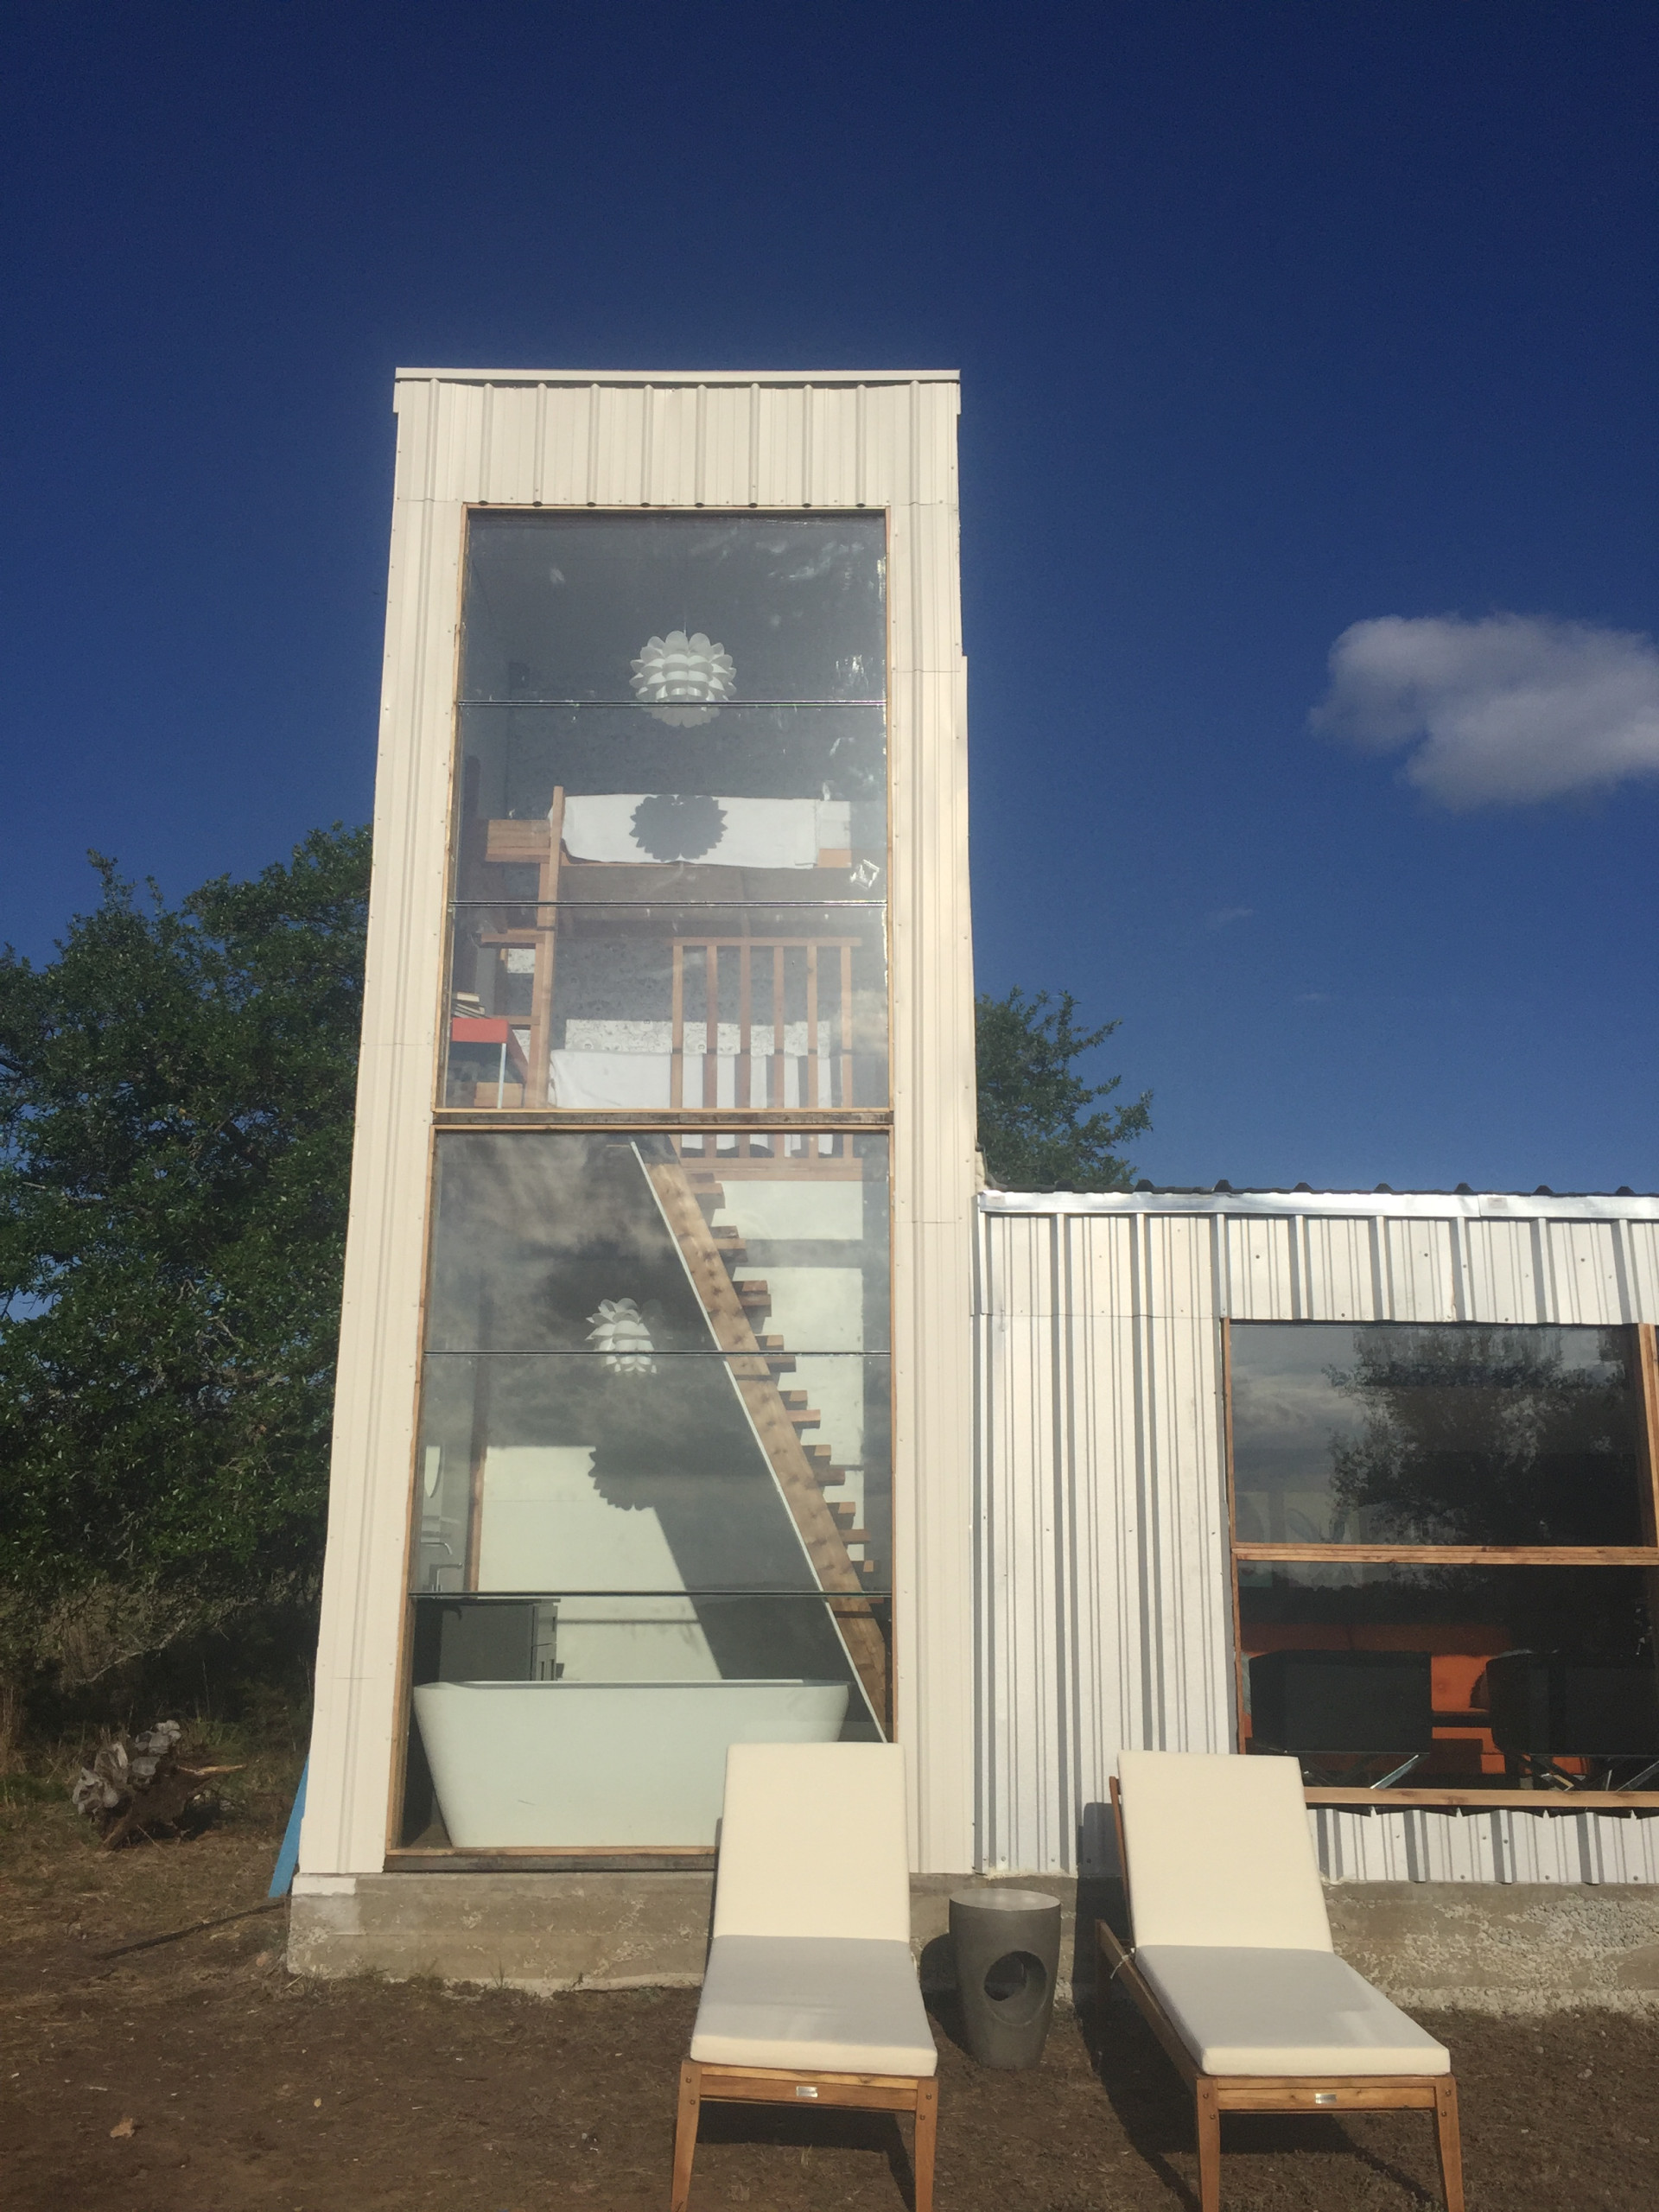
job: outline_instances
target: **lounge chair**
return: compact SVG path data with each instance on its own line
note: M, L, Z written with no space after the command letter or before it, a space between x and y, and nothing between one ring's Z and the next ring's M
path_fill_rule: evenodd
M914 2114L915 2212L931 2212L937 2122L937 2056L910 1948L910 1899L903 1750L888 1745L736 1744L728 1749L711 1947L689 2057L681 2067L671 2212L687 2212L700 2107L704 2101L838 2106Z
M1220 2212L1220 2114L1224 2111L1313 2113L1414 2107L1433 2111L1446 2212L1464 2212L1456 2088L1448 2052L1336 1955L1308 1826L1299 1762L1290 1758L1122 1751L1111 1790L1134 1945L1127 1950L1103 1922L1096 1926L1105 1974L1122 1981L1195 2097L1201 2212Z

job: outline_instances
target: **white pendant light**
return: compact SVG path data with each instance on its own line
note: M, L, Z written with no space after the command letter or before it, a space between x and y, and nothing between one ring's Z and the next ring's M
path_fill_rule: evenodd
M677 628L663 636L653 635L632 660L632 687L639 701L649 706L656 718L673 727L690 728L712 719L717 708L707 702L730 700L735 690L734 666L724 647L700 632L690 634Z
M604 1356L607 1368L620 1373L654 1373L653 1344L639 1308L632 1297L615 1300L601 1300L597 1312L588 1318L594 1325L586 1341Z

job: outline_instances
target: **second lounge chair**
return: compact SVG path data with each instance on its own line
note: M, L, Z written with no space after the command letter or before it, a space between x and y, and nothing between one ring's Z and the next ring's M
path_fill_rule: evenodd
M1127 1950L1103 1922L1096 1927L1105 1975L1122 1981L1196 2099L1201 2212L1219 2212L1221 2112L1341 2113L1411 2107L1433 2112L1446 2212L1464 2212L1456 2088L1448 2051L1336 1955L1307 1820L1299 1762L1290 1758L1123 1751L1112 1789L1123 1882L1135 1942Z

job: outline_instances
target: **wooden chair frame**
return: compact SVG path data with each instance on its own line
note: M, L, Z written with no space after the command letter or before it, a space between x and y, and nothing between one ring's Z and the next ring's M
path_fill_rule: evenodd
M1102 1999L1112 1980L1120 1979L1194 2097L1198 2160L1200 2212L1220 2212L1220 2116L1224 2111L1334 2113L1403 2108L1433 2110L1446 2212L1465 2212L1457 2093L1454 2075L1215 2075L1202 2071L1128 1949L1103 1921L1096 1921L1096 1937L1103 1977ZM1126 1902L1129 1896L1129 1872L1125 1846L1118 1780L1111 1778L1110 1793Z
M806 2072L715 2064L686 2059L681 2066L670 2212L687 2212L701 2105L705 2101L819 2106L911 2113L914 2120L913 2170L916 2212L931 2212L938 2122L938 2077L843 2073Z

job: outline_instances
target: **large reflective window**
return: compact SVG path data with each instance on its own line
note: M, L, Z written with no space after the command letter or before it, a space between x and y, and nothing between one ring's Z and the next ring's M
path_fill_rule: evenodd
M640 905L461 905L455 912L452 998L444 1099L455 1106L550 1105L570 1109L823 1109L886 1101L888 1017L884 909L856 905L763 908Z
M729 703L692 709L615 705L553 708L504 702L461 708L462 776L456 893L463 899L783 899L825 896L885 897L887 860L885 715L879 701L866 706ZM707 716L694 728L663 727L661 715Z
M1641 1498L1645 1473L1634 1332L1584 1327L1236 1323L1230 1332L1236 1535L1242 1542L1628 1546L1646 1542Z
M470 530L461 696L467 701L516 699L693 705L710 700L810 701L880 700L886 680L885 518L868 512L781 517L749 514L575 514L518 511L478 512Z
M1638 1567L1507 1565L1474 1567L1420 1562L1242 1561L1237 1569L1246 1749L1295 1753L1309 1783L1542 1789L1652 1787L1659 1767L1659 1675L1656 1675L1651 1573Z
M885 910L887 850L884 520L866 515L808 518L552 515L482 512L471 522L464 615L446 1103L474 1106L753 1105L785 1111L887 1102Z
M440 1138L429 1283L413 1573L415 1722L404 1833L477 1846L711 1843L725 1744L740 1739L874 1738L888 1727L891 1547L888 1185L885 1136L708 1131L693 1134L453 1133ZM513 1740L518 1774L566 1775L563 1792L538 1782L514 1814L505 1774Z

